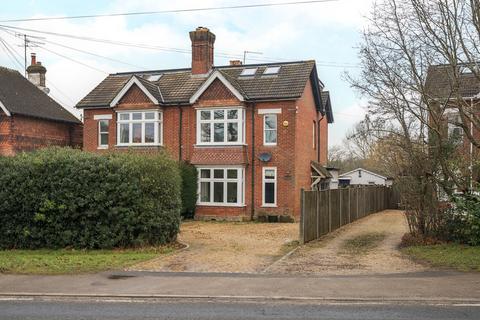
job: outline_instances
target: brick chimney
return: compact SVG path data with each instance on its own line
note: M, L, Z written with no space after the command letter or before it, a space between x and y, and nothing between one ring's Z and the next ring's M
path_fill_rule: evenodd
M240 60L230 60L230 65L233 66L238 66L242 65L242 61Z
M209 29L204 27L199 27L189 33L192 44L192 74L196 75L207 74L212 68L214 60L214 49L215 35L211 33Z
M35 53L31 53L31 62L30 66L28 66L27 70L28 80L38 87L38 88L47 93L49 92L49 90L46 86L46 80L45 75L47 70L46 69L39 61L37 62Z

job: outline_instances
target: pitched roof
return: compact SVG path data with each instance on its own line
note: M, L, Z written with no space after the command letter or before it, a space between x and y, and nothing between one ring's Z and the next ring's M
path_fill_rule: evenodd
M298 99L302 94L308 79L314 80L315 85L319 86L319 82L316 76L315 61L306 61L288 62L273 64L262 64L213 67L212 72L219 71L238 92L242 94L247 101L291 99ZM125 73L111 74L77 104L77 108L108 106L133 74L158 87L163 98L162 105L168 105L189 104L189 100L209 77L191 75L191 69L176 69L172 70L159 70ZM262 75L268 66L281 66L277 75ZM247 68L256 68L255 76L241 76L241 71ZM148 81L151 75L161 75L154 81ZM318 108L321 108L321 97L318 97Z
M334 122L333 113L331 105L330 95L329 91L323 91L321 92L322 106L322 110L323 108L325 115L326 113L328 123L332 123Z
M339 175L339 178L349 178L349 175L353 173L361 170L362 171L378 177L382 179L386 179L388 178L384 176L374 172L361 168L357 168L355 169L350 171Z
M75 123L81 123L78 119L49 96L20 74L18 71L2 67L0 67L0 101L10 114L17 114L52 120Z
M436 99L445 99L456 97L457 93L464 98L474 97L480 93L480 80L472 73L467 72L463 73L459 70L458 71L459 76L457 81L455 81L455 76L451 65L435 65L428 68L427 76L425 86L429 98ZM457 90L455 83L458 82L458 88Z

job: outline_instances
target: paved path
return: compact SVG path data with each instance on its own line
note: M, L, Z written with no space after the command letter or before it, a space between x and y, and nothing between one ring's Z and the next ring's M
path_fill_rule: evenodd
M403 212L398 210L387 210L382 212L370 215L355 222L341 228L319 240L300 247L294 254L269 268L271 273L303 273L327 275L331 274L352 275L356 274L401 273L426 271L427 267L413 262L402 254L398 249L402 236L409 230ZM345 241L362 235L379 233L385 235L384 240L379 243L377 247L367 252L346 252L343 247Z
M91 296L150 297L190 297L197 298L220 297L233 297L237 299L345 300L406 301L473 301L480 302L480 277L478 273L462 273L446 272L426 272L390 275L336 276L299 276L277 275L229 274L169 273L144 273L140 272L106 273L90 275L56 276L0 275L0 296L17 295L58 295Z
M451 305L445 306L384 304L380 305L364 304L319 305L288 303L267 303L259 301L255 303L216 302L203 302L180 301L173 302L159 301L153 302L111 301L51 301L47 302L34 300L20 301L0 301L0 319L118 319L122 320L129 319L218 319L224 320L257 319L305 319L360 320L364 319L373 320L387 319L396 320L402 319L433 320L453 320L478 319L480 307Z

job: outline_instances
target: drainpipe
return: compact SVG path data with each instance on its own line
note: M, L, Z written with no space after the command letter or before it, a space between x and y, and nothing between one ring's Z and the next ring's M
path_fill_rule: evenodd
M470 140L470 184L469 188L471 193L473 190L473 144ZM471 120L470 123L470 134L473 140L473 120ZM471 109L473 113L473 98L471 98Z
M254 167L255 161L255 109L256 105L254 102L250 105L252 106L252 110L251 115L252 115L251 124L252 139L251 140L252 147L251 158L251 208L251 219L253 222L255 211L255 206L254 197L255 191L254 193L255 187L255 165Z
M179 157L179 162L182 161L182 136L183 118L183 110L181 106L179 106L179 151L178 149Z

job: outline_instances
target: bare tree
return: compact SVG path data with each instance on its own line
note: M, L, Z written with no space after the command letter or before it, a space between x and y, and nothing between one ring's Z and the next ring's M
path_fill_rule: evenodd
M478 99L465 99L465 69L471 74L471 80L480 82L479 53L480 33L480 17L478 0L465 1L457 0L383 0L375 3L369 21L369 25L364 32L360 52L362 71L358 78L347 77L353 87L369 99L368 117L359 131L377 141L388 141L383 150L395 153L385 157L396 160L390 162L391 170L404 185L404 200L410 214L409 221L413 231L428 235L439 222L438 186L447 194L451 194L455 186L469 191L471 164L447 133L446 115L453 110L461 116L455 120L477 153L480 143L472 133L480 129ZM440 96L433 86L427 87L427 77L433 65L442 65L440 76L447 80L447 87ZM363 136L356 132L357 137Z

